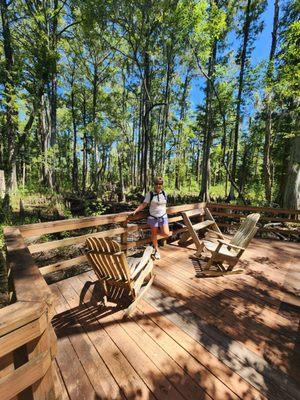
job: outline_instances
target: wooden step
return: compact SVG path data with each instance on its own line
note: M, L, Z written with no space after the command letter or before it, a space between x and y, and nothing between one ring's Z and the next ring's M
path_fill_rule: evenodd
M198 223L194 225L193 224L193 228L196 232L197 231L210 227L208 226L211 226L215 224L215 221L209 220L205 220L205 221Z

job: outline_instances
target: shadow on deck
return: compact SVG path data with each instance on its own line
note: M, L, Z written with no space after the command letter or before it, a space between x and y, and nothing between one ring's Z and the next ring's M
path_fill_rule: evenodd
M183 399L262 399L291 400L300 399L299 375L300 367L299 326L299 295L300 281L299 244L254 239L241 262L245 269L245 274L214 278L197 278L197 263L187 257L194 252L191 248L182 248L174 244L161 248L162 259L155 266L156 277L152 287L129 319L123 320L122 300L110 302L106 308L101 304L102 294L92 271L59 282L50 286L57 297L56 312L53 323L58 339L57 368L56 385L60 385L63 399L166 399L170 400ZM112 298L118 298L119 293L112 293Z

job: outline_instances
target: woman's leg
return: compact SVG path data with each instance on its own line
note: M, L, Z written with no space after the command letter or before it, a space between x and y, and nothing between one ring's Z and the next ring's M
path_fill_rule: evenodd
M169 237L170 235L169 225L170 224L166 223L160 226L160 234L165 237Z
M158 245L157 238L158 228L156 227L152 227L151 225L151 238L153 245L156 251L158 249Z

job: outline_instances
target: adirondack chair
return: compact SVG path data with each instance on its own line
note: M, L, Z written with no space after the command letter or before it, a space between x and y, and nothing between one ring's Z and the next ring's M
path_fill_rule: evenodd
M255 235L258 229L256 226L261 214L256 213L248 215L246 219L242 223L240 227L229 243L222 239L218 239L216 243L205 240L203 242L204 248L210 252L211 256L208 262L203 268L202 272L197 274L201 276L215 276L245 272L243 269L233 269L239 260L252 239ZM211 266L216 266L218 270L213 270ZM227 267L223 266L225 262L229 265Z
M144 294L150 287L154 280L153 267L154 266L152 257L153 251L152 247L148 246L140 258L126 257L119 244L115 241L109 238L101 238L91 237L86 240L87 254L87 258L102 286L105 294L105 305L107 299L108 289L108 285L111 286L124 289L133 300L125 312L124 317L128 316L135 307ZM149 277L148 281L145 280Z
M223 239L224 238L208 208L200 208L180 213L182 214L184 224L187 228L187 231L182 234L178 243L179 245L184 246L188 245L189 243L194 242L197 251L194 256L191 256L191 258L200 257L204 246L203 241L198 237L199 232L205 233L211 231L216 234ZM198 217L202 220L197 223L192 223L191 218Z

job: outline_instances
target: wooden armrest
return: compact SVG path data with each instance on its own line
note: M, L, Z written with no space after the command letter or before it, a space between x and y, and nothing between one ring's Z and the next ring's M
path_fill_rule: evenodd
M212 233L214 233L215 234L223 239L224 239L224 235L221 233L220 232L209 229L207 229L207 232Z
M231 244L227 242L224 240L218 239L217 241L222 245L224 245L228 247L230 247L234 249L241 250L245 250L245 248Z
M149 246L148 246L145 251L139 263L133 271L131 275L132 280L133 279L143 270L150 260L153 252L153 248Z

